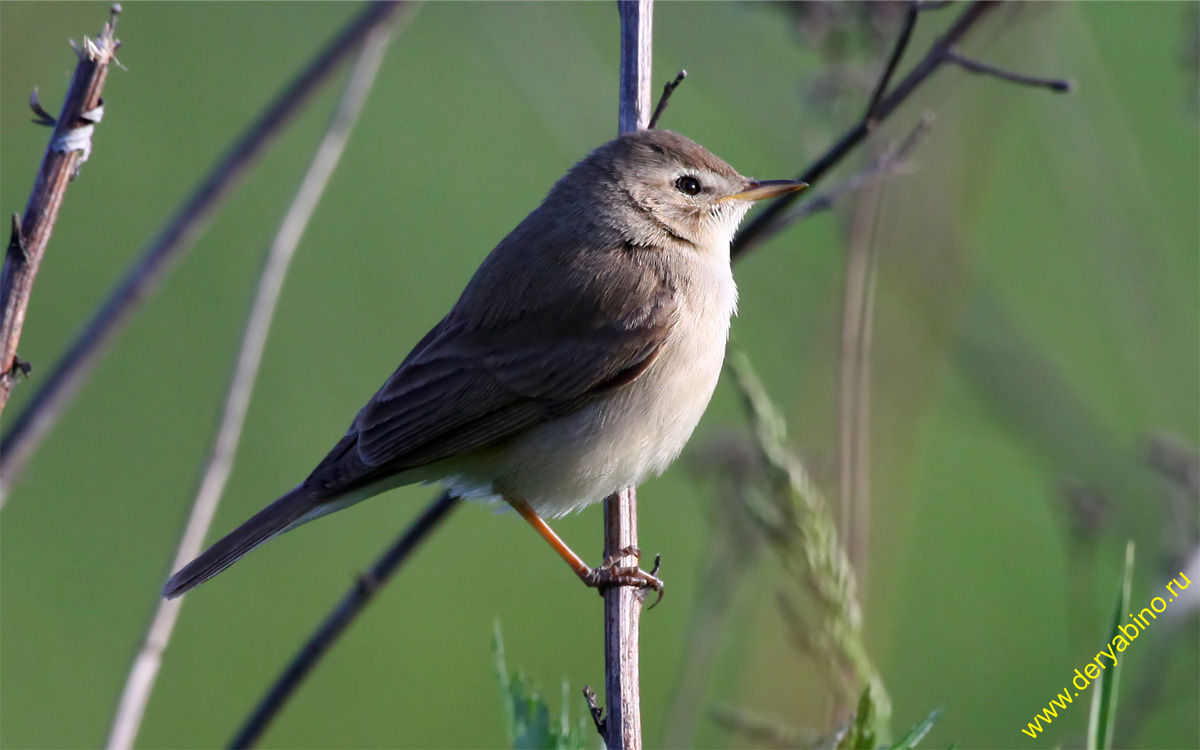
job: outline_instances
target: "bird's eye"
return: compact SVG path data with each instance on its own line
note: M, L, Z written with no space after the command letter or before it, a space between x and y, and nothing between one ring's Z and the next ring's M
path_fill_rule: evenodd
M685 175L678 178L675 182L676 189L690 196L694 196L700 193L702 188L699 180L694 177L689 175Z

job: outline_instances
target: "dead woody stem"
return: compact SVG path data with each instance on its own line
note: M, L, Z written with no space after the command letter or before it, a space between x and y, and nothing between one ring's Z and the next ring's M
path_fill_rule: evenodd
M85 37L82 45L74 47L79 60L62 109L57 121L46 113L37 102L35 90L30 106L38 116L37 123L51 125L54 129L23 217L13 216L12 231L0 279L0 413L4 409L19 371L28 372L30 366L17 360L17 350L34 282L44 255L68 186L90 154L92 131L103 115L102 91L119 42L114 37L116 18L121 6L113 5L109 21L95 39Z
M627 586L614 586L604 593L604 616L607 716L603 721L602 735L608 748L639 750L642 746L640 707L639 646L639 625L645 590ZM651 80L653 0L618 0L621 30L621 65L619 111L619 131L623 133L648 128L652 115ZM637 511L636 488L630 487L604 500L605 532L605 559L612 559L620 567L638 567L638 557L622 553L637 548ZM599 730L601 722L597 711L594 715Z

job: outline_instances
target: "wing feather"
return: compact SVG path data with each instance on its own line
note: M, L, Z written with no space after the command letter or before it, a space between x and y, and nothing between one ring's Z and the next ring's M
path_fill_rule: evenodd
M598 397L634 382L650 367L667 341L676 315L675 288L649 250L640 268L636 258L604 259L602 253L573 255L568 268L531 269L524 255L503 251L503 243L484 264L452 312L422 340L358 415L344 438L307 480L329 498L386 476L499 443L546 420L572 411ZM566 285L553 283L553 273L570 273L585 281ZM545 290L569 288L570 293L546 295Z

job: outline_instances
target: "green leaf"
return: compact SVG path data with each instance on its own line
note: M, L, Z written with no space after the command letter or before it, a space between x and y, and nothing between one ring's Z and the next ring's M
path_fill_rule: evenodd
M931 729L941 713L940 709L932 712L921 722L915 726L903 737L894 744L890 746L890 750L911 750Z
M1118 686L1121 661L1105 669L1101 675L1096 689L1093 693L1088 725L1087 746L1090 750L1110 750L1112 746L1115 715L1117 706ZM1132 576L1134 561L1134 543L1131 539L1127 544L1122 578L1108 636L1110 644L1116 640L1123 613L1127 611L1131 594Z
M521 673L510 673L507 669L500 626L497 620L494 630L492 652L494 665L501 692L501 701L504 708L509 746L515 750L581 750L586 747L588 738L587 726L582 716L572 725L569 714L569 687L564 680L562 709L558 727L551 726L549 706L539 694L539 688Z

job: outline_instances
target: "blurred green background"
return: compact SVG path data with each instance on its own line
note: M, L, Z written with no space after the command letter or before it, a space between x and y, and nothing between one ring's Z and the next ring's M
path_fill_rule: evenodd
M836 495L836 391L845 246L863 220L878 256L872 386L870 541L862 573L867 640L891 693L898 730L945 709L925 747L1073 747L1082 739L1087 707L1076 703L1036 741L1019 732L1102 644L1126 538L1139 544L1133 603L1144 607L1196 547L1195 500L1185 497L1182 521L1171 511L1169 483L1147 465L1147 440L1162 434L1194 450L1200 435L1200 190L1193 3L1058 4L1002 8L969 39L970 53L1026 73L1073 78L1078 91L1064 96L943 69L840 173L848 176L930 110L937 122L906 174L888 180L872 209L853 199L780 235L736 268L742 299L734 331L788 417L792 444L830 496ZM580 156L615 135L619 24L613 3L430 3L392 45L368 106L297 256L281 302L231 481L210 538L217 538L304 477L405 353L451 304L482 257ZM280 141L127 330L30 465L0 516L0 746L87 747L102 743L132 656L166 574L215 422L261 259L324 125L344 72ZM508 663L539 679L556 704L559 683L603 685L602 607L517 517L470 505L457 513L353 627L265 738L269 747L489 747L505 742L489 647L494 620L504 627ZM226 146L282 85L360 6L347 3L126 3L118 31L125 70L112 71L92 157L70 189L35 289L19 351L36 368L5 411L11 421L114 282ZM434 493L409 487L280 538L187 598L138 742L145 748L221 745L332 603ZM887 41L836 54L837 41L814 39L812 17L779 4L663 3L655 11L655 81L689 70L662 124L706 145L747 175L792 177L858 115ZM668 706L684 661L710 537L714 482L695 473L695 451L745 425L736 396L724 381L684 460L641 490L641 548L662 555L669 596L642 620L643 713L648 747L666 741ZM696 746L752 745L706 718L709 706L726 703L797 725L829 729L829 697L813 664L790 645L775 600L785 578L765 554L741 593L700 706ZM99 31L104 4L0 2L0 208L22 211L49 132L29 123L29 90L56 114L75 59L65 40ZM1182 601L1127 651L1117 743L1137 747L1200 747L1196 607ZM589 560L599 558L602 515L596 507L555 526ZM1101 512L1082 519L1062 499L1079 485L1101 498ZM925 15L909 62L957 10ZM852 84L831 97L819 92L844 78Z

